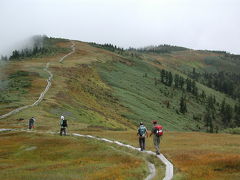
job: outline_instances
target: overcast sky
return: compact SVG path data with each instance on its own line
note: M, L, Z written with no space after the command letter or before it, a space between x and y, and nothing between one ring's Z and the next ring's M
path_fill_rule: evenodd
M197 49L224 50L234 53L240 54L240 0L0 0L0 54L6 54L17 44L24 39L36 34L73 39L90 42L107 43L112 43L122 47L141 47L150 45L167 44L182 46Z

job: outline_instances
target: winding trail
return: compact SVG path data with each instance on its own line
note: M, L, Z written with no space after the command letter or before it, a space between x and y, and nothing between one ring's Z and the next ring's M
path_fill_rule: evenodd
M45 81L47 81L47 85L43 91L40 95L38 99L32 104L30 105L26 105L18 108L7 113L3 115L0 115L0 119L2 119L19 112L23 110L37 105L41 102L51 86L52 83L51 82L53 78L53 74L48 69L50 65L50 62L48 62L45 67L44 70L44 71L48 73L49 75L48 79ZM59 61L60 62L62 62L65 58L69 56L75 52L75 45L72 41L72 47L71 45L72 50L71 52L62 57Z
M19 112L23 110L37 105L41 102L51 86L53 77L53 74L48 69L50 65L50 63L49 61L46 65L46 67L44 69L49 75L48 79L45 81L47 81L47 85L44 90L40 95L39 97L33 104L20 107L14 110L13 110L6 114L0 116L0 119L2 119ZM140 151L140 148L137 148L133 146L126 144L124 144L118 141L113 141L105 138L101 138L89 135L83 135L75 133L73 133L70 135L80 137L96 139L97 140L106 142L116 144L120 146L128 148L133 150ZM172 163L167 160L162 153L161 155L157 155L157 157L160 161L164 163L166 167L164 180L171 180L173 177L173 167ZM148 162L148 166L150 173L145 179L145 180L149 180L153 179L156 175L156 169L153 163ZM75 45L73 41L72 42L72 47L71 45L72 51L61 58L60 58L59 62L61 63L63 62L65 58L69 56L75 52ZM9 131L17 131L19 130L11 129L0 129L0 132ZM154 152L150 151L143 151L143 153L146 153L150 155L156 155ZM27 132L31 132L32 131L22 130L23 131ZM54 132L50 132L51 134L55 134Z
M74 53L75 53L75 44L72 40L72 46L71 44L72 51L61 58L60 58L59 62L62 63L64 59Z
M155 165L149 162L148 161L148 166L150 173L145 179L145 180L149 180L153 179L156 175L156 170Z

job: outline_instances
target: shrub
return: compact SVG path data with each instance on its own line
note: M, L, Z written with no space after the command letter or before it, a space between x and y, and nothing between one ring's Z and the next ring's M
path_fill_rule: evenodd
M240 127L236 127L238 128L229 128L224 130L225 133L236 134L240 134Z

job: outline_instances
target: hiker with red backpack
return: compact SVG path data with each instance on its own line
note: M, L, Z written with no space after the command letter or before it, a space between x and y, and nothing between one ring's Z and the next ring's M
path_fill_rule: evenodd
M153 142L156 149L156 154L159 155L160 155L160 139L163 134L163 127L160 125L158 125L156 120L152 121L153 125L152 132L151 130L150 137L153 133L154 134L153 137Z
M148 135L147 129L143 124L143 122L141 122L139 127L138 130L137 134L139 137L139 144L141 151L145 150L145 137L149 136Z

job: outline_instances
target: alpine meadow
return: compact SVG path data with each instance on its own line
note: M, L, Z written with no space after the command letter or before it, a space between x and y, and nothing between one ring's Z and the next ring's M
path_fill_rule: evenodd
M0 62L0 129L9 129L0 133L0 179L11 180L42 179L46 180L65 179L73 180L80 179L96 180L100 179L109 180L116 179L133 180L144 179L150 174L149 163L155 165L156 175L152 179L164 179L166 166L155 156L94 139L74 136L70 133L77 133L121 142L139 148L138 142L137 129L141 121L150 132L152 128L152 121L157 120L163 127L164 133L161 139L160 151L174 166L173 180L240 180L240 56L223 51L197 50L165 44L140 48L123 48L110 44L103 44L43 36L35 36L33 40L35 45L31 48L19 49L14 50L9 57L2 56ZM67 136L59 136L59 123L61 114L68 120ZM146 140L146 150L156 151L149 136ZM33 116L36 120L34 130L28 130L28 121ZM19 111L5 115L17 109L27 106ZM43 97L39 98L44 91Z

